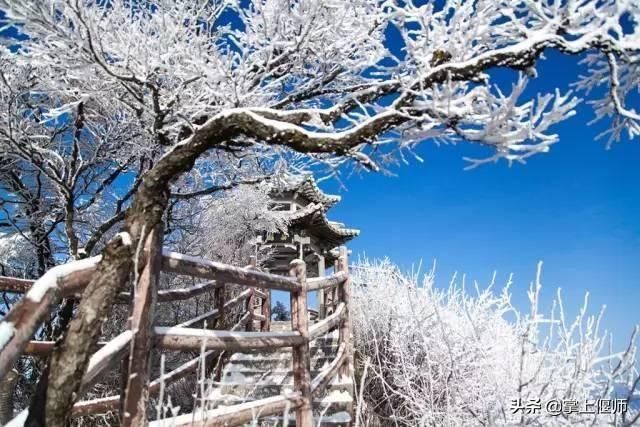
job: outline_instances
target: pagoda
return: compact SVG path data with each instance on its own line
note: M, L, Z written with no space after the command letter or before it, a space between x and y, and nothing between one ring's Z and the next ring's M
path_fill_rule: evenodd
M305 261L307 269L307 277L323 277L327 268L333 267L338 257L339 247L359 235L359 230L345 227L342 223L331 221L326 216L327 211L341 200L340 196L326 194L317 186L312 174L297 176L285 176L271 189L272 209L283 213L288 223L288 231L280 233L264 233L258 239L258 250L270 251L265 267L270 272L284 275L288 274L290 261L297 258Z

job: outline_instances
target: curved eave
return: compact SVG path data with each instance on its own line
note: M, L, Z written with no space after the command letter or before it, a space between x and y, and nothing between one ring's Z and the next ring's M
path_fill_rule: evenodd
M293 192L297 193L308 200L312 203L320 203L327 209L331 208L341 200L341 196L326 194L318 187L312 175L308 175L302 178L291 179L275 191L275 193L280 193Z
M327 219L322 204L313 203L303 208L289 214L286 217L292 226L297 226L306 229L308 233L317 237L318 241L322 242L324 247L330 249L343 244L359 235L360 230L347 228L338 223L332 222Z
M295 211L282 211L284 217L292 224L302 221L312 216L317 212L322 212L324 207L320 204L312 203Z
M304 197L310 201L314 203L320 203L327 209L331 208L341 200L341 197L337 195L330 195L323 192L316 184L314 178L310 178L305 180L302 185L298 188L297 192Z

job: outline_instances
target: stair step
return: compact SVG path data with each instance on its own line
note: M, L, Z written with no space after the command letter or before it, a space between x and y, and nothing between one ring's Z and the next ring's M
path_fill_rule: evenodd
M293 372L289 369L248 369L230 369L226 370L221 380L226 383L239 383L254 384L266 381L281 384L286 384L293 383ZM311 377L314 378L323 370L314 368L311 372Z
M338 340L323 340L318 342L310 342L309 349L312 356L315 352L336 353L339 347ZM235 353L238 354L250 354L248 355L263 354L265 355L270 354L291 354L293 349L289 347L280 348L271 350L266 350L262 349L253 351L245 351L242 353Z
M233 354L224 368L221 379L207 399L209 407L222 407L284 394L293 390L292 356L292 348L281 348L274 350L260 350ZM351 423L350 414L354 408L352 394L354 389L351 377L334 377L325 390L315 395L313 399L314 426L339 427L348 427ZM333 331L310 342L311 364L311 377L315 378L325 368L333 362L338 351L339 331ZM291 412L285 419L282 415L263 418L258 425L262 427L284 427L295 426L295 412ZM270 330L286 330L286 322L274 325L274 321Z
M232 395L244 398L249 397L253 400L279 395L293 390L293 382L285 383L272 382L268 379L263 382L255 383L245 383L241 382L233 383L225 382L221 383L219 388L212 394L211 398L216 399L218 395ZM327 388L327 393L338 392L350 392L353 388L351 382L335 381L329 384Z
M225 370L243 370L247 369L260 370L292 370L292 361L290 357L267 357L263 356L257 357L245 357L246 355L241 356L243 357L232 357L227 365ZM311 369L317 370L327 366L336 358L332 355L312 358L311 363Z
M229 406L274 396L291 391L293 387L271 386L242 389L228 389L226 385L222 390L217 391L207 399L209 406L214 407ZM328 393L321 398L314 398L313 403L314 413L321 414L330 415L334 413L344 411L349 412L353 406L353 400L349 391L329 388Z
M317 345L338 345L339 343L339 337L338 335L332 336L326 335L328 336L319 337L311 341L310 342L310 346Z
M351 417L348 411L342 411L331 414L314 415L313 425L317 427L347 427L351 425ZM283 416L278 417L274 416L272 417L266 417L260 421L260 427L283 427ZM295 426L295 414L288 414L286 426Z

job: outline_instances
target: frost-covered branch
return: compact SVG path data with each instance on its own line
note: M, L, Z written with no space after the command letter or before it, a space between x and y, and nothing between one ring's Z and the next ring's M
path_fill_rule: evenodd
M448 288L435 287L433 272L424 277L402 275L390 261L372 262L365 260L351 269L354 286L352 312L354 327L354 343L359 360L355 365L367 372L360 391L364 399L362 417L399 425L605 425L628 426L638 418L639 378L637 367L635 332L625 347L616 351L608 347L612 338L600 328L603 310L591 316L587 311L587 298L574 319L566 318L566 307L559 292L550 314L540 313L541 264L529 291L530 311L524 313L511 303L510 282L502 290L496 289L495 278L487 288L472 287L454 278ZM586 410L587 406L594 408L598 399L620 399L624 404L598 414ZM567 410L558 414L546 404L559 401ZM540 410L533 410L539 402Z
M558 137L550 132L552 125L571 116L579 96L559 93L534 95L534 101L522 99L525 79L517 76L521 70L534 77L536 63L546 48L572 55L587 53L600 57L609 65L605 76L610 76L609 107L596 107L597 118L616 113L612 129L616 138L624 128L636 137L638 122L635 110L625 104L628 94L638 86L636 70L639 52L638 6L635 2L618 0L557 3L512 0L469 2L450 0L441 5L337 0L307 1L263 0L245 5L219 0L197 7L190 2L152 3L130 7L123 1L111 2L108 8L98 2L81 3L51 0L36 4L3 0L0 5L8 14L8 22L30 37L20 43L18 60L43 69L44 76L37 88L45 93L55 93L60 103L46 114L58 118L83 102L89 111L112 111L121 123L129 123L143 132L136 143L146 146L175 146L198 134L209 133L208 148L234 146L251 151L249 143L276 144L305 153L327 153L359 159L351 151L362 151L366 145L392 141L406 147L425 140L453 141L461 139L487 145L495 151L487 160L525 161L530 155L547 151ZM512 69L516 82L509 95L491 81L494 68ZM235 127L216 139L206 129L227 115ZM588 62L586 71L594 76L591 86L603 84L598 63ZM388 29L396 32L398 41L389 41ZM246 115L240 121L233 118L240 110ZM376 161L368 156L365 165Z

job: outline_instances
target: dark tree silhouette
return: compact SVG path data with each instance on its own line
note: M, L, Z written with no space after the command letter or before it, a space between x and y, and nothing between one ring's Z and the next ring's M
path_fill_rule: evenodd
M278 301L272 309L272 314L273 320L278 321L285 321L290 320L290 313L289 311L283 303Z

